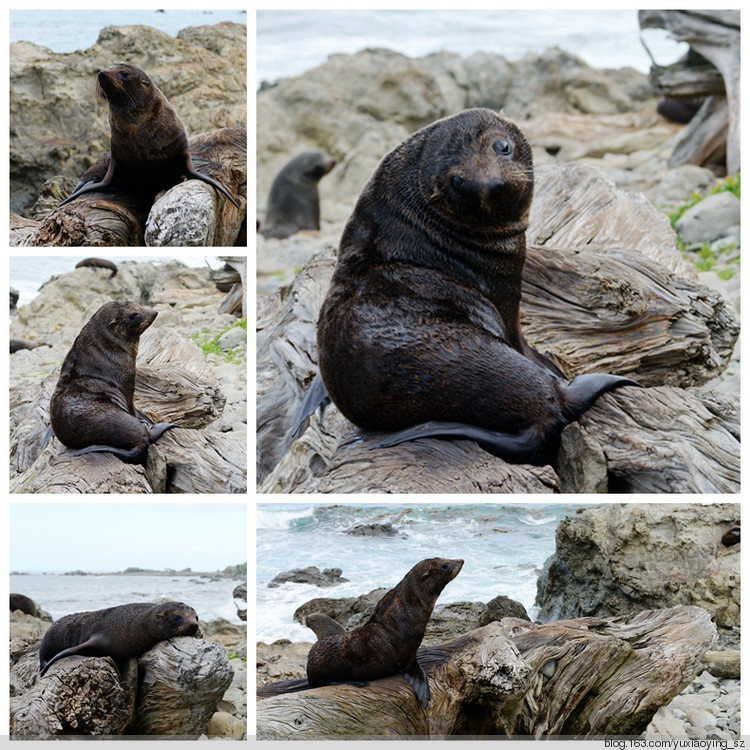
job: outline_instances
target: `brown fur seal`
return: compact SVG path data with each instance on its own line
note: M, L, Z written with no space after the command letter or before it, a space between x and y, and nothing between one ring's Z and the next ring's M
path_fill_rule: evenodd
M426 708L430 695L426 675L417 660L417 652L436 601L443 589L461 570L464 561L438 558L430 558L417 563L398 584L381 598L368 622L351 632L328 636L316 642L308 654L307 675L309 686L314 688L333 683L354 681L365 682L401 673L412 686L417 697Z
M64 360L59 379L50 402L50 421L53 432L65 446L78 450L74 455L95 451L107 451L129 460L143 460L149 444L154 442L168 429L177 425L169 423L154 424L147 416L135 408L133 402L137 353L140 335L149 327L158 313L131 301L112 301L101 307L84 326Z
M19 610L25 614L36 616L38 615L38 608L35 602L26 595L10 593L10 610L11 612Z
M303 618L302 624L310 628L315 633L317 640L327 637L331 635L340 634L345 632L345 628L327 615L320 613L311 613Z
M128 63L119 63L98 72L98 88L108 101L111 136L110 153L99 160L84 174L72 194L59 205L65 205L82 194L112 186L124 188L152 200L159 191L172 187L184 178L201 180L219 190L237 207L237 202L227 189L217 181L196 171L192 162L184 127L176 113L163 94L144 71Z
M111 279L117 274L118 270L117 266L111 261L99 258L87 258L76 264L75 268L91 267L92 268L105 268L111 270L112 272L108 278Z
M50 346L49 344L42 342L38 342L15 338L11 338L9 347L11 355L21 350L31 350L41 346Z
M161 604L133 603L104 609L67 615L54 622L45 635L40 646L40 677L56 661L71 655L94 656L109 656L115 661L120 672L124 671L128 659L140 656L159 642L177 636L194 635L198 630L198 617L194 609L181 602L169 602Z
M319 151L310 151L299 154L286 163L276 176L272 184L267 202L266 217L260 231L263 236L269 238L284 238L304 229L318 230L320 226L319 221L319 204L318 181L335 167L336 162Z
M347 418L362 429L396 433L376 444L381 447L425 436L469 438L508 461L542 464L554 462L562 428L588 410L602 393L626 385L639 385L629 378L600 374L580 375L569 383L554 363L527 344L520 326L521 277L526 253L525 237L533 191L533 166L530 146L517 126L489 109L472 109L438 121L416 132L385 157L364 189L342 235L336 269L318 321L317 342L321 382L311 389L318 394L305 401L301 414L311 413L326 393Z

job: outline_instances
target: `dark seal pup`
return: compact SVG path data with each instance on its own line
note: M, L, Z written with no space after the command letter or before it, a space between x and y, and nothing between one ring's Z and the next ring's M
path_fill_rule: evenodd
M237 207L237 202L228 190L218 182L196 171L192 162L184 126L164 95L143 70L126 63L119 63L98 72L98 87L108 101L111 133L110 153L99 160L84 174L72 194L59 205L64 205L85 193L114 186L128 189L151 200L159 191L172 187L183 179L198 179L222 192Z
M531 148L517 126L492 110L474 108L435 122L414 134L385 156L363 191L343 233L333 280L319 317L317 339L320 373L325 388L304 407L310 414L326 392L348 420L364 430L395 432L377 446L391 445L423 436L470 438L508 461L541 464L554 462L562 428L590 408L602 393L622 386L639 384L629 378L602 374L580 375L569 383L557 366L527 343L520 328L521 277L526 254L525 238L534 184Z
M64 360L59 378L50 402L50 421L53 432L65 446L78 450L74 455L96 451L108 451L128 460L143 460L149 444L155 442L166 430L177 425L169 423L155 424L143 413L135 409L133 402L137 353L140 336L153 322L158 313L131 301L112 301L101 307L84 326Z
M91 257L93 258L87 258L77 263L75 268L82 268L86 267L97 268L104 268L113 271L107 279L112 279L117 274L118 270L117 266L111 261L104 259Z
M318 181L335 167L336 162L319 151L310 151L299 154L286 163L275 177L270 190L267 202L266 217L260 231L265 238L285 238L303 229L319 230L319 204Z
M156 643L173 637L194 635L199 629L198 617L194 609L181 602L169 602L161 604L135 603L98 610L67 615L54 622L45 635L40 646L40 676L44 675L50 666L58 660L72 655L112 657L122 675L128 659L138 657L153 647Z
M10 593L9 597L10 609L11 612L18 610L25 614L34 616L38 616L38 607L34 601L26 595Z
M417 661L417 652L436 601L444 588L461 571L463 560L431 558L417 563L398 584L381 598L368 622L351 632L331 635L315 642L308 656L307 675L309 686L313 688L340 682L365 682L401 673L411 685L417 697L425 708L428 704L430 695L428 682L424 671Z

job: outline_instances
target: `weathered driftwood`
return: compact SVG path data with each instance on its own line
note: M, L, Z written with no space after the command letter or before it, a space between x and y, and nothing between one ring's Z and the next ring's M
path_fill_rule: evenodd
M557 464L563 492L670 493L737 493L740 488L739 400L693 389L655 387L646 389L630 389L614 392L601 399L594 408L564 430Z
M92 735L199 735L204 731L232 678L232 671L224 649L215 643L197 638L179 637L160 643L137 660L131 659L122 677L110 658L76 656L63 659L52 665L41 680L38 676L39 661L38 654L39 642L17 644L11 656L11 673L21 672L27 676L27 689L11 699L10 734L14 735L50 737L67 734Z
M60 372L53 372L42 384L11 389L11 491L15 493L107 493L112 492L135 493L246 493L246 446L243 440L228 435L200 431L221 415L226 399L211 369L196 346L168 328L148 330L142 337L136 374L135 405L157 422L173 422L181 427L168 431L150 449L146 468L126 463L110 453L91 453L76 457L53 436L42 451L42 441L49 425L49 400Z
M152 649L138 659L138 668L143 677L140 681L133 721L128 728L128 734L145 735L175 735L196 736L204 732L222 697L232 681L233 671L223 647L211 641L192 638L177 638L171 640L166 647Z
M707 613L696 607L682 606L607 620L588 618L539 625L509 617L446 643L420 656L430 683L431 701L423 711L408 683L399 675L368 683L363 687L348 685L329 686L266 698L257 702L257 739L329 739L421 736L433 739L461 736L569 736L638 735L644 731L654 713L687 686L699 667L702 654L716 641L716 630Z
M216 283L231 283L232 287L219 308L220 313L224 312L236 315L243 318L247 317L247 256L219 256L225 264L224 268L212 274Z
M39 224L35 232L24 239L23 244L33 246L230 246L247 243L245 225L247 144L245 128L225 128L214 133L197 135L190 138L190 147L196 169L223 183L235 197L242 209L235 207L223 194L197 180L179 183L158 198L153 204L125 191L91 192L64 206L54 208Z
M707 77L703 68L696 71L693 88L686 81L693 71L690 58L684 61L684 76L677 76L673 65L663 77L659 66L652 67L651 80L658 92L673 97L694 97L711 93L696 116L686 128L670 162L670 167L685 163L700 164L725 149L727 174L735 175L740 167L740 10L649 10L639 10L639 21L641 28L664 28L676 39L688 42L692 50L714 66L723 78L723 91L707 86ZM706 128L705 121L710 118L721 121ZM727 105L723 108L718 99L724 99Z
M38 642L27 645L23 668L35 670L35 683L26 692L10 699L10 736L49 737L72 734L85 735L121 735L132 720L138 674L135 661L131 660L125 675L121 677L113 661L108 658L70 657L53 664L43 680L38 680ZM11 673L21 667L12 658Z
M703 655L702 660L703 668L713 676L718 678L735 679L740 679L740 650L731 650L717 651L709 650Z

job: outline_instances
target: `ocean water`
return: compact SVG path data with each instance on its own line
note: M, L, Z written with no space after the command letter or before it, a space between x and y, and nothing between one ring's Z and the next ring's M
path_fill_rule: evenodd
M92 255L28 256L11 255L9 260L10 272L10 286L19 292L18 307L27 304L33 300L42 285L53 277L72 271L77 263ZM102 255L116 264L126 261L154 261L158 262L175 259L191 267L200 267L208 264L211 268L216 269L222 266L222 262L216 256L188 255L172 258L161 256L142 256L138 255L120 256L106 255Z
M298 75L324 62L328 55L336 53L353 53L368 47L385 47L413 57L446 50L466 57L479 51L501 55L510 60L518 60L528 53L540 53L551 46L557 46L580 57L590 65L599 68L619 68L629 66L647 74L652 62L642 44L636 10L498 10L258 10L256 16L256 83L276 81L280 78ZM674 42L664 31L648 29L642 35L659 64L674 62L687 50L687 44Z
M197 576L135 576L101 575L23 574L11 571L10 580L10 592L26 594L55 619L71 613L105 608L133 602L150 602L159 597L167 597L172 600L182 601L195 609L200 619L206 621L221 617L235 624L244 623L237 616L231 593L241 581L232 579L211 580Z
M107 25L147 25L161 30L173 36L186 27L210 25L226 21L247 24L247 11L241 8L232 9L170 10L110 10L106 9L64 10L47 8L43 10L10 10L10 42L30 41L59 53L66 53L89 48L97 41L100 31Z
M463 570L444 590L437 603L442 604L464 601L486 601L503 594L521 602L533 618L537 578L547 558L555 551L555 532L558 522L581 505L557 504L333 504L262 504L256 504L256 639L269 643L285 637L293 641L311 641L312 631L292 620L295 609L312 598L358 596L376 588L395 586L414 564L427 557L464 558ZM319 569L340 568L348 583L328 588L290 583L271 589L267 585L279 572L316 565ZM359 524L391 522L400 534L396 537L368 537L347 535L345 531Z

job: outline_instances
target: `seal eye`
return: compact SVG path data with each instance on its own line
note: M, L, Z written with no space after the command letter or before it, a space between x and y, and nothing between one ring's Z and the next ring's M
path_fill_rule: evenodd
M505 139L501 138L493 143L493 149L497 154L501 155L506 156L511 154L512 150L511 144Z
M181 622L182 618L181 615L177 614L173 614L171 617L172 622L176 624L180 622Z
M453 176L451 182L452 188L456 194L461 195L464 182L463 179L458 176Z

